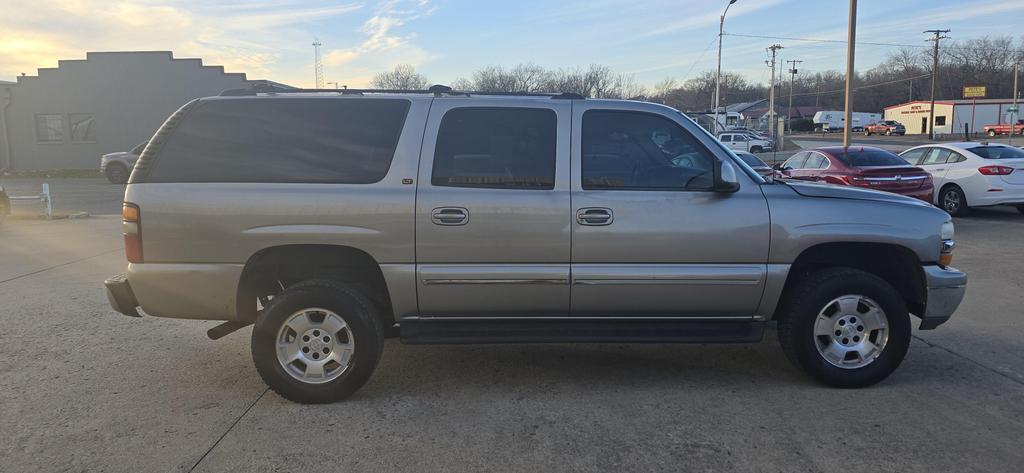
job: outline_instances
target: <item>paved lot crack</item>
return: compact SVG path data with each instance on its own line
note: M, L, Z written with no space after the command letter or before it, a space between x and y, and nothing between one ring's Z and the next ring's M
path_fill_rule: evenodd
M918 336L915 335L912 337L926 344L932 348L937 348L945 351L953 355L1007 379L1019 385L1024 386L1024 381L1021 380L997 369L986 365L962 354L956 352L951 349L933 342L928 341Z
M35 271L17 276L2 280L0 280L0 284L6 283L12 281L37 274L54 269L66 266L87 260L95 258L119 251L123 251L123 247L111 250L110 250L94 255L51 266Z
M230 425L199 459L195 463L189 470L190 473L196 469L199 465L219 444L233 429L240 421L243 417L249 413L252 408L256 405L269 390L268 386L248 406Z

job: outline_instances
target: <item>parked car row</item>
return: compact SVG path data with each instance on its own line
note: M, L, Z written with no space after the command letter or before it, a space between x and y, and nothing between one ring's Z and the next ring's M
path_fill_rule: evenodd
M825 147L798 152L776 167L771 175L777 178L819 182L830 184L860 187L895 193L919 199L940 207L953 216L964 216L971 208L1001 205L1012 205L1024 215L1024 149L995 143L961 142L917 146L898 155L883 149L872 147Z

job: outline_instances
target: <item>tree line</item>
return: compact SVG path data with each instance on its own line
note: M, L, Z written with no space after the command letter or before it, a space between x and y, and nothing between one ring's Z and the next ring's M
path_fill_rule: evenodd
M519 64L511 67L491 65L474 72L471 77L458 79L449 84L455 90L487 92L569 92L595 98L618 98L647 100L664 104L686 111L703 111L713 109L715 72L707 71L688 79L667 78L649 88L638 83L633 75L618 73L606 66L594 65L584 68L547 69L534 64ZM1013 72L1015 64L1024 67L1024 36L1016 40L1008 35L956 41L945 40L940 45L936 100L960 99L963 86L986 85L988 98L1011 98L1013 93ZM879 112L885 107L908 101L929 99L933 61L931 48L903 48L891 52L884 61L872 68L854 74L854 111ZM792 80L793 106L818 106L824 109L843 109L845 74L837 70L812 73L798 73ZM759 100L768 97L768 85L754 83L737 74L723 72L721 83L721 105ZM377 74L372 81L372 87L391 89L424 89L431 82L410 65L399 65L393 70ZM783 73L776 81L776 99L781 111L788 105L791 75Z

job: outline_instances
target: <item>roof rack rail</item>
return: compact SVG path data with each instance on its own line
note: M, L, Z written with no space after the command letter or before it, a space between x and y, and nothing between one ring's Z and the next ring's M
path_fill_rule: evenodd
M218 95L223 96L255 96L262 93L271 94L316 93L335 93L341 95L361 95L365 93L377 93L432 94L439 97L443 95L456 96L487 95L502 96L547 97L554 99L585 99L581 94L565 92L558 93L508 92L470 91L456 91L446 85L434 85L425 90L421 89L329 89L281 88L260 84L250 88L225 90Z

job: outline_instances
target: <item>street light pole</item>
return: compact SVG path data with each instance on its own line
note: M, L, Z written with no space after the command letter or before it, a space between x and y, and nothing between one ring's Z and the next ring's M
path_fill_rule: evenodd
M738 0L730 0L720 18L720 28L718 38L718 51L717 66L716 81L714 103L714 118L713 131L716 136L719 130L719 118L720 96L721 68L722 42L724 30L724 20L730 6Z
M1019 65L1015 63L1014 68L1013 95L1013 112L1010 114L1011 118L1010 122L1009 139L1008 144L1012 146L1013 142L1014 132L1016 127L1017 119L1020 115L1018 108L1018 71Z
M852 124L852 87L854 70L855 56L856 21L857 13L857 0L850 0L849 10L848 45L845 91L844 129L843 136L843 146L848 147L850 143L850 135Z

